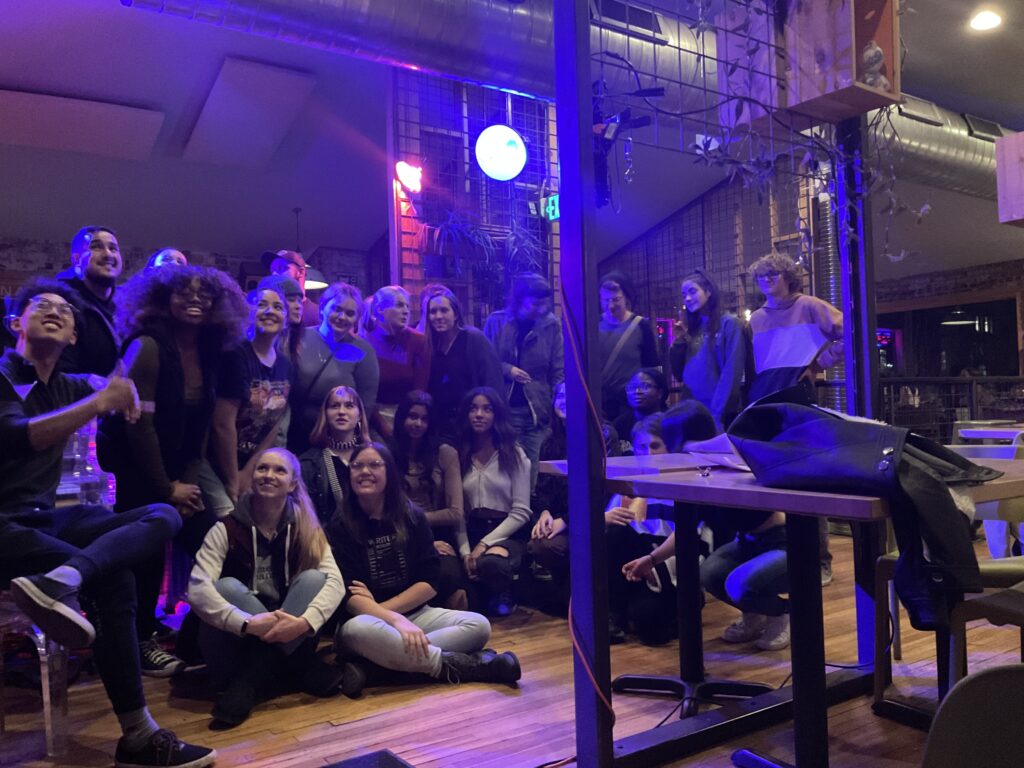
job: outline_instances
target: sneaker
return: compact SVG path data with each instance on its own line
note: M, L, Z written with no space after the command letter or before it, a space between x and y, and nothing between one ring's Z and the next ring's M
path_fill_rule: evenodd
M506 617L511 615L519 608L509 592L503 592L495 597L491 602L489 606L489 615L496 617Z
M755 641L755 646L761 650L774 651L785 649L790 645L790 623L788 613L780 616L768 617L765 622L764 630L760 637Z
M165 678L174 676L186 668L186 663L182 660L164 650L154 635L150 639L140 643L139 647L140 651L141 669L143 675L158 678Z
M123 737L118 743L115 755L115 768L150 768L154 766L171 766L177 768L203 768L212 764L217 756L215 750L190 744L180 741L171 730L162 729L155 732L144 745L136 749L130 749L125 746Z
M821 563L821 586L824 587L832 583L833 579L832 563Z
M721 635L722 640L731 643L743 643L758 639L765 629L766 617L761 614L744 612L741 617L726 628Z
M70 649L86 648L92 644L96 635L94 627L82 613L78 600L78 590L42 575L35 575L11 579L11 591L16 604L48 637Z

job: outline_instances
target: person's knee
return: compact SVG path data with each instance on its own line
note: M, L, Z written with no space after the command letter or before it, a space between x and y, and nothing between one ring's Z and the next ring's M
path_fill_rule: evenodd
M147 512L143 519L148 524L159 530L163 539L168 540L174 538L182 528L183 523L181 515L172 506L160 503L147 505Z
M308 569L297 574L291 581L291 588L298 586L306 587L318 590L326 583L326 574L316 569Z
M214 582L214 587L221 596L230 603L234 605L243 596L250 594L249 588L239 580L233 577L224 577Z
M471 633L481 639L481 647L490 638L491 632L491 625L488 619L484 616L475 612L464 611L459 623L466 631Z
M507 579L511 578L511 566L508 557L492 554L489 552L478 560L477 568L480 578L486 581L492 581L498 579Z

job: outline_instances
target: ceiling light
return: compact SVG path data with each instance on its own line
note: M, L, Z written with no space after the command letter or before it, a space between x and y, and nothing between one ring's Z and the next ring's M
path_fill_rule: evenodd
M1001 25L1002 19L1000 15L990 10L983 10L975 14L970 21L970 27L977 31L986 31L991 30Z
M944 326L963 326L975 324L975 318L959 307L957 307L946 315L940 324Z
M312 267L307 267L304 286L305 290L310 291L319 290L328 287L329 284L322 272Z

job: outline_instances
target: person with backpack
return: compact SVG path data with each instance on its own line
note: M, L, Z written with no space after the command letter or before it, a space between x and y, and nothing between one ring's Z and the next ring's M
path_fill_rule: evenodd
M725 429L743 407L742 390L747 359L745 332L742 321L733 314L723 311L720 292L714 281L701 269L696 269L681 282L681 297L684 308L681 334L674 340L669 353L670 367L675 378L680 381L689 395L710 410L719 428Z

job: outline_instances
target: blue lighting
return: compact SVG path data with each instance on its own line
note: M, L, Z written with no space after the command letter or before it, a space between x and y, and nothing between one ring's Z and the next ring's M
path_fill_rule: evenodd
M500 181L508 181L517 177L525 166L527 158L526 147L522 137L508 125L491 125L483 130L476 141L475 154L477 162L485 174L491 178Z

